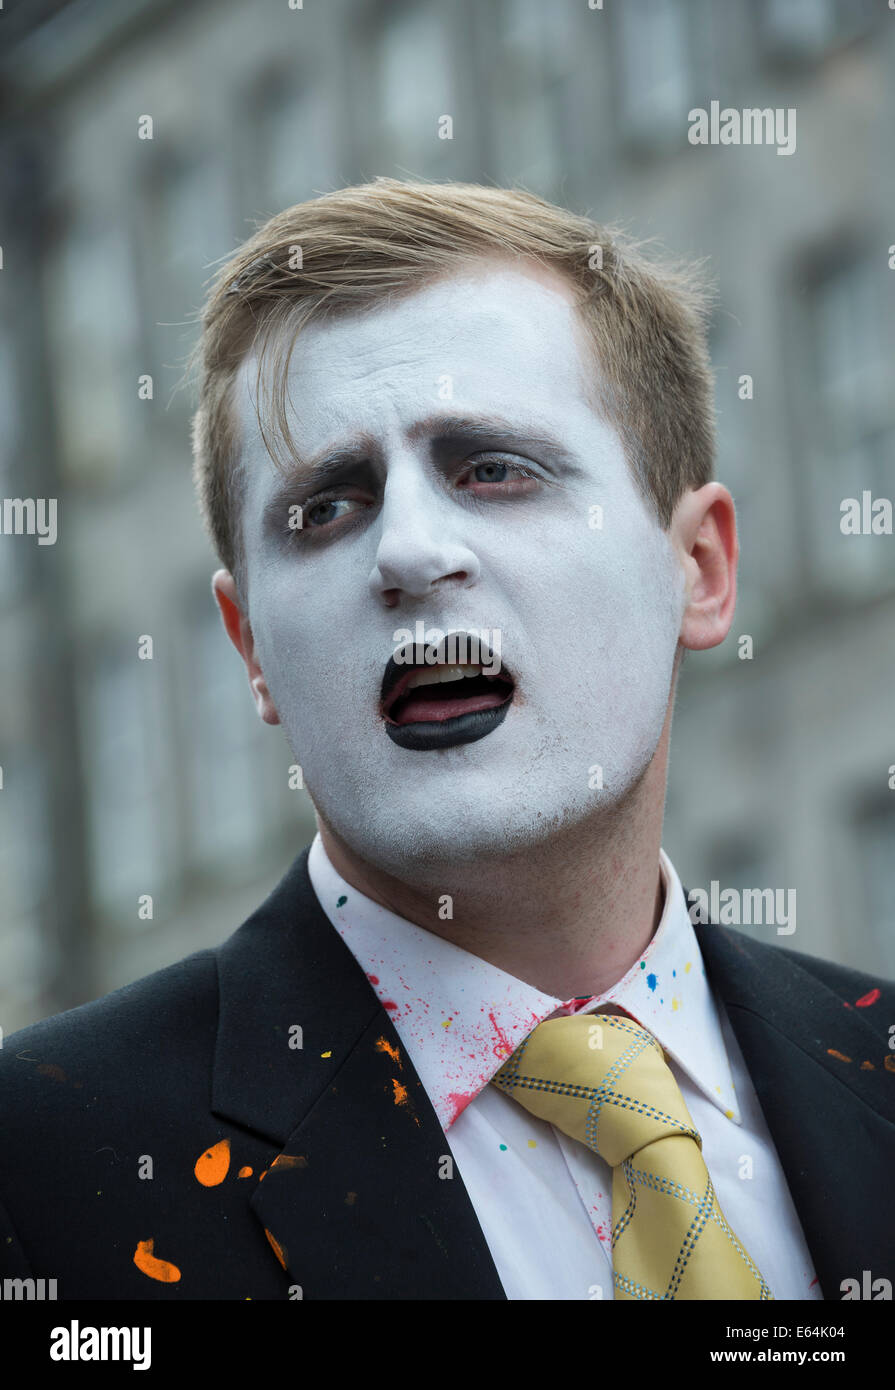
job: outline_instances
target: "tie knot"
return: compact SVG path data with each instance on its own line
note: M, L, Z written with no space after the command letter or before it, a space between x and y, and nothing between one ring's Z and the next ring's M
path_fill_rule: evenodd
M546 1020L537 1026L495 1075L493 1084L524 1106L527 1110L585 1144L614 1168L657 1139L681 1134L702 1144L660 1045L650 1032L628 1017L591 1013Z

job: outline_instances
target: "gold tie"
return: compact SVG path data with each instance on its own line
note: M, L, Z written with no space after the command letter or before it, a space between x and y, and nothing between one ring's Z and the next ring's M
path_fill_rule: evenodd
M612 1252L615 1298L640 1300L773 1300L769 1287L723 1216L701 1152L702 1144L658 1041L630 1017L589 1013L546 1020L534 1029L493 1078L493 1083L532 1113L588 1146L612 1167Z

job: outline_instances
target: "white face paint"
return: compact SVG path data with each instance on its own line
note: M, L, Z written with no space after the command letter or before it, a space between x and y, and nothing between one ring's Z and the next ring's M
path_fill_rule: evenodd
M479 856L517 850L612 807L649 765L663 729L684 602L684 578L671 545L633 482L617 433L595 414L587 399L583 331L563 282L501 262L478 265L374 310L309 325L296 343L289 376L290 425L301 460L355 443L356 455L324 489L329 508L314 500L324 488L294 490L288 500L303 504L303 529L289 532L285 502L266 525L261 514L283 483L261 441L253 405L255 360L242 364L238 391L247 479L243 518L249 612L258 659L296 761L320 815L360 858L404 880ZM441 631L499 629L502 659L517 681L513 702L500 727L476 741L425 752L395 746L379 713L380 688L396 628L413 628L418 618ZM439 429L409 432L434 415L493 421L493 440L432 443ZM551 436L564 456L555 456L530 435ZM603 509L602 530L588 524L595 506ZM602 768L603 788L589 785L594 764Z

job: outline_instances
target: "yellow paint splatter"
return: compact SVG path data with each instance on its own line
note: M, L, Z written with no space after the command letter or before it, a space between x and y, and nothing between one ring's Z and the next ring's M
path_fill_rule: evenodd
M230 1160L230 1139L224 1139L205 1151L197 1161L194 1167L194 1175L202 1185L208 1187L219 1185L225 1178L229 1170Z
M399 1049L388 1041L385 1037L380 1037L375 1042L376 1049L387 1054L396 1065L402 1067Z
M178 1282L181 1278L181 1270L172 1263L154 1256L154 1239L138 1242L133 1258L133 1262L139 1270L147 1276L160 1282L171 1283Z
M332 1051L331 1050L320 1053L321 1058L328 1058L332 1056Z
M527 1141L528 1143L528 1147L533 1148L537 1146L537 1141L531 1139Z
M266 1227L263 1229L277 1259L285 1271L286 1263L287 1255L286 1251Z
M443 1021L441 1025L444 1029L448 1029L452 1024L454 1018L450 1018Z
M684 973L687 974L690 970L693 962L686 962L684 969Z
M729 1109L724 1112L726 1117L730 1119L734 1119L734 1112Z
M253 1175L253 1168L250 1166L243 1166L238 1173L238 1179L247 1178Z
M851 1058L832 1048L827 1049L827 1054L845 1062L851 1062Z
M674 996L672 999L672 1011L677 1011L681 1006L681 1000L679 996Z

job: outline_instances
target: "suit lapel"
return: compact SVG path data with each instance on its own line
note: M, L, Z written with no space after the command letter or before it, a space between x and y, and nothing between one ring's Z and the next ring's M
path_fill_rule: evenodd
M265 1135L281 1148L249 1201L278 1260L307 1299L504 1299L505 1295L475 1213L435 1112L388 1016L354 958L319 906L308 875L306 849L258 911L218 950L220 1009L212 1088L212 1112Z
M754 942L743 934L712 924L696 925L695 930L709 979L725 1005L782 1164L825 1299L840 1299L840 1285L845 1278L861 1278L863 1269L885 1276L891 1262L891 1237L884 1216L889 1186L895 1110L885 1039L862 1014L824 984L796 954Z

